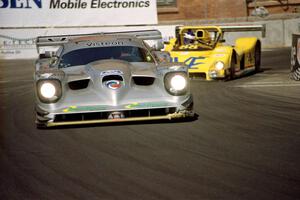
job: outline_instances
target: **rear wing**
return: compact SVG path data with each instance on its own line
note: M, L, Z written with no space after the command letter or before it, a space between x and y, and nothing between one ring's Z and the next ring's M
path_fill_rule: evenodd
M135 31L117 32L105 32L86 34L63 35L45 36L41 36L37 37L36 44L39 55L40 53L40 48L43 47L49 47L60 46L70 41L70 40L82 37L94 36L109 35L118 35L133 36L143 40L152 48L159 50L163 48L162 35L160 31L156 30L143 30L139 31Z
M262 33L262 37L265 38L266 36L266 25L264 24L262 25L245 25L229 26L219 26L224 34L224 32L249 32L258 31Z
M178 38L180 29L183 27L186 29L192 28L190 29L192 29L196 27L207 27L209 30L210 28L213 30L217 28L221 29L221 30L224 35L224 32L256 32L258 31L262 33L262 38L266 37L266 25L264 24L260 25L237 25L233 26L219 25L211 25L193 26L185 26L179 25L181 26L176 26L175 30L175 34L176 38Z

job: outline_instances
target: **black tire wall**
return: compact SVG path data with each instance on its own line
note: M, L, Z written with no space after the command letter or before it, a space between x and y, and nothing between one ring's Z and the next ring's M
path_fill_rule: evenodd
M291 58L291 79L300 81L300 34L293 34L292 37Z

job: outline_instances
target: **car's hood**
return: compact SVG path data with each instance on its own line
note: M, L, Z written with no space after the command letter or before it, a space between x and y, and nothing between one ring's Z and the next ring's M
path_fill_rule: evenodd
M122 75L127 83L131 77L142 76L147 77L151 77L156 78L156 65L153 63L132 63L124 61L118 60L102 60L100 61L93 62L86 65L76 66L62 69L65 73L67 77L68 82L76 80L84 79L89 77L94 80L107 75Z
M88 105L100 105L107 108L116 106L120 109L124 109L129 105L136 103L148 105L153 105L158 105L157 102L169 102L171 106L175 100L165 91L162 79L164 77L157 72L157 66L153 63L130 63L125 61L115 60L106 60L86 64L88 65L70 67L61 69L65 74L64 82L63 85L65 86L63 99L56 103L56 107L61 110L71 106L84 107ZM86 88L77 90L71 90L70 83L83 80L89 80L89 84ZM144 82L147 78L156 80L148 85L144 85ZM138 84L140 80L143 84ZM162 104L166 107L166 103Z
M92 68L98 71L103 72L111 70L119 70L124 73L125 76L143 76L156 77L156 67L154 63L136 62L129 62L118 60L101 60L103 61L94 62L89 64Z

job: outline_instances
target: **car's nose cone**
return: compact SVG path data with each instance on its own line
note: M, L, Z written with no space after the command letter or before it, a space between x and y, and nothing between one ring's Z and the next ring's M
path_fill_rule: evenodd
M104 85L108 88L114 90L116 90L122 87L123 83L123 81L115 80L111 80L104 82Z

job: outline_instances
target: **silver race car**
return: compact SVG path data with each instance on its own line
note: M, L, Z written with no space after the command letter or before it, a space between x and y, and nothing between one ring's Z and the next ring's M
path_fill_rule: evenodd
M171 120L178 118L193 117L193 99L189 87L188 69L184 64L164 62L168 55L159 51L161 35L159 31L140 31L142 32L109 33L82 35L37 37L37 46L40 56L36 63L35 79L36 95L36 121L37 127L50 127L54 126L101 123L167 119Z

